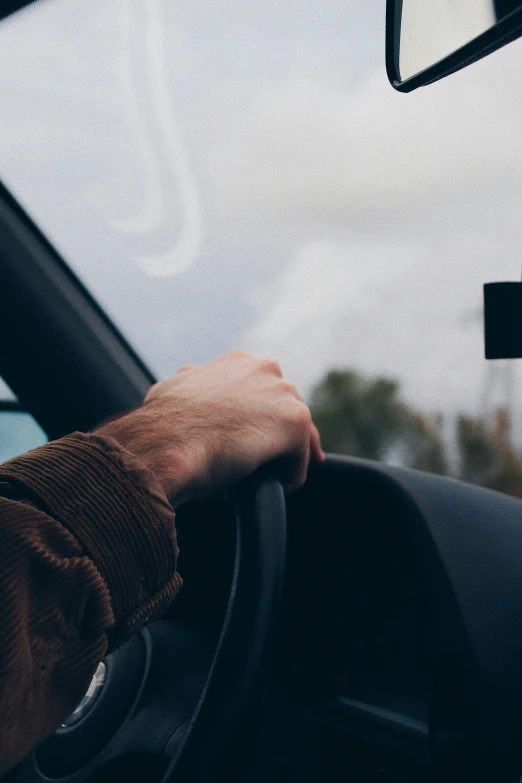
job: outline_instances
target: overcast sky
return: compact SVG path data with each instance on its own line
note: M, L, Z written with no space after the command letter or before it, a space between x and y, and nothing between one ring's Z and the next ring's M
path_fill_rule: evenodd
M77 271L160 378L189 361L204 362L235 346L277 358L305 395L328 368L342 366L401 378L408 399L425 411L479 411L487 375L480 318L483 282L520 278L522 259L522 92L520 88L522 41L517 41L462 72L408 95L399 95L388 84L384 67L384 1L335 0L239 1L44 0L37 7L4 23L0 30L0 175Z

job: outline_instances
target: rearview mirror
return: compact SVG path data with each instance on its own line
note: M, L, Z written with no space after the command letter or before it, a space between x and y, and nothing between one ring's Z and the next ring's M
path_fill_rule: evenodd
M393 87L400 91L407 92L444 77L476 61L518 37L522 34L522 0L387 0L386 65L389 79Z

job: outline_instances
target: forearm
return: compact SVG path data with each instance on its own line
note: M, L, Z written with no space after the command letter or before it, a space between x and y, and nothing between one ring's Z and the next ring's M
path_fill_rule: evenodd
M172 518L155 506L156 501L132 474L134 464L125 465L125 456L100 446L96 439L80 436L80 440L62 439L0 466L0 614L3 642L0 648L0 775L6 771L60 725L81 699L101 658L167 607L182 582L176 571L177 550Z

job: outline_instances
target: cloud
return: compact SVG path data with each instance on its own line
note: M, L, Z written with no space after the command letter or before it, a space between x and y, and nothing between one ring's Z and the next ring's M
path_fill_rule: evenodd
M340 313L350 309L360 312L368 312L372 305L372 286L381 285L400 276L411 261L406 255L398 253L391 257L387 247L375 243L373 247L349 245L324 241L312 243L301 248L285 269L278 281L256 291L253 300L261 312L261 317L247 333L244 341L257 352L265 341L270 341L274 346L289 338L289 350L302 356L306 364L307 356L316 354L316 349L335 341L334 329Z
M391 256L387 247L376 243L371 247L322 241L309 244L299 249L278 280L256 291L254 302L259 314L258 320L249 328L243 338L243 345L255 354L266 353L276 355L304 391L308 391L310 380L319 371L339 363L340 349L347 361L346 343L354 337L349 333L339 334L339 321L348 313L362 317L371 316L375 297L375 286L381 286L401 276L412 260L398 250Z
M404 227L419 234L451 225L461 230L475 216L491 215L491 206L501 209L519 196L522 155L519 134L522 123L522 100L517 77L520 47L512 46L484 64L480 63L448 80L403 97L392 91L381 68L354 87L337 83L328 75L316 78L289 72L277 81L262 84L244 114L231 119L226 140L216 147L209 162L218 200L228 215L278 229L293 227L294 231L329 230L346 234L397 234Z
M428 409L479 410L487 369L484 361L480 313L483 282L498 279L516 279L519 275L520 220L522 152L518 137L522 123L522 96L516 83L520 48L508 49L441 84L404 97L393 92L381 74L373 74L353 92L321 79L304 80L290 73L275 84L263 84L228 145L219 146L212 159L212 169L223 210L260 232L283 232L292 248L276 282L258 293L255 319L243 337L244 346L256 353L274 354L307 394L318 376L332 366L355 366L367 373L385 373L402 379L411 402Z
M353 367L371 375L383 374L400 379L411 402L419 408L429 410L476 410L485 373L480 314L481 288L491 256L486 250L473 258L475 268L457 263L461 254L469 250L465 243L438 242L430 255L419 245L394 244L374 242L310 243L298 249L276 282L257 291L255 305L257 315L242 338L242 346L254 354L275 356L306 397L318 377L332 367Z

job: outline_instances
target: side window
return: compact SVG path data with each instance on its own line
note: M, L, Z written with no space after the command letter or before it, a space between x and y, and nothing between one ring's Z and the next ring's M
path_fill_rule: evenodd
M0 377L0 463L1 463L28 450L44 444L48 440L45 434L30 414L26 412L20 407L14 394Z

